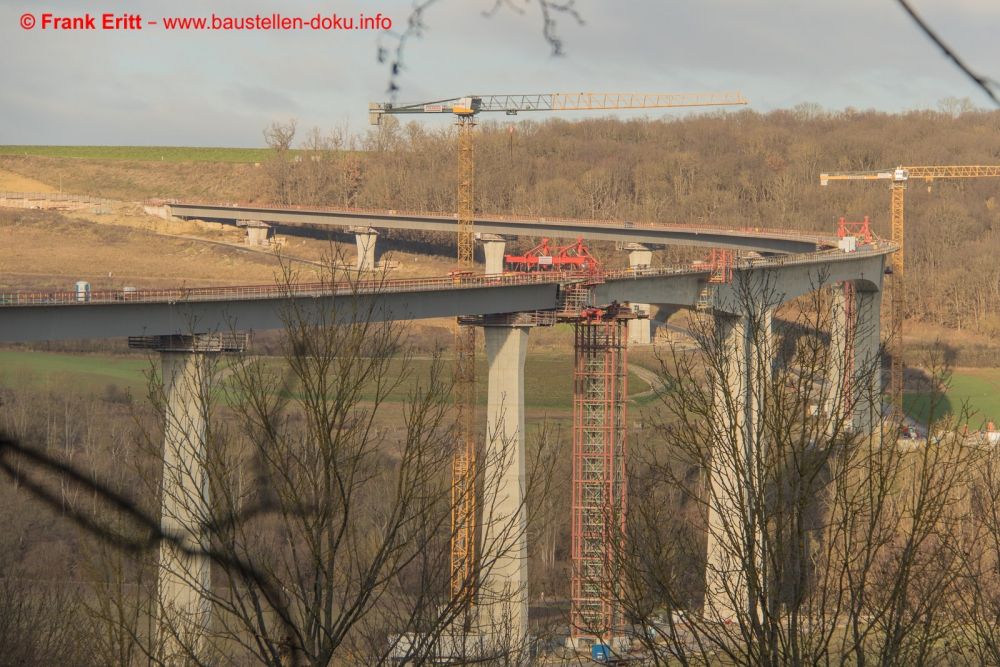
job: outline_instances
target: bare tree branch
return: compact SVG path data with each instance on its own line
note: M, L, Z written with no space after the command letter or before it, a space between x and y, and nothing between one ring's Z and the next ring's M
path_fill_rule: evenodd
M897 0L898 2L924 32L945 54L949 58L992 99L994 103L1000 106L1000 100L994 92L993 87L998 85L995 80L975 73L963 62L953 50L949 48L927 24L914 10L909 4L907 0Z

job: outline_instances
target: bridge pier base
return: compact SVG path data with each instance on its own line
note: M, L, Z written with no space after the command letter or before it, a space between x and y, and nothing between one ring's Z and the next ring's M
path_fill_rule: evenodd
M524 504L525 481L524 370L530 326L484 326L485 342L489 370L488 379L487 440L483 461L483 506L481 555L483 571L477 603L480 629L497 651L521 651L526 642L528 615L527 578L526 511Z
M648 318L651 313L650 303L632 303L633 308L638 312L644 314L647 318L629 320L627 325L628 329L628 344L650 344L652 340L651 335L652 322ZM649 268L651 264L652 251L644 245L638 244L629 244L629 262L631 268Z

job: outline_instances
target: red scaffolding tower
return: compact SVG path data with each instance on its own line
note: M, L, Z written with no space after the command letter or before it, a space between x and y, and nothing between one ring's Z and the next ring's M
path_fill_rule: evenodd
M572 504L572 555L573 559L571 633L574 638L589 637L606 644L623 632L619 577L614 576L624 547L626 504L625 461L627 350L626 320L635 316L631 311L614 305L606 309L592 309L584 312L575 322L575 363Z

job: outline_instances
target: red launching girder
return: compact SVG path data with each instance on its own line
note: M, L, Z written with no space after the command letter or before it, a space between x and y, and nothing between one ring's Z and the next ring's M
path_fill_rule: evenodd
M837 232L840 239L846 236L854 236L866 243L873 241L870 230L869 223L869 217L865 216L863 222L847 222L843 216L839 219Z
M504 259L510 271L522 273L544 271L577 271L596 274L600 273L602 265L589 251L583 244L583 238L579 236L575 244L567 246L549 246L549 239L543 237L542 244L528 251L523 256L505 255Z

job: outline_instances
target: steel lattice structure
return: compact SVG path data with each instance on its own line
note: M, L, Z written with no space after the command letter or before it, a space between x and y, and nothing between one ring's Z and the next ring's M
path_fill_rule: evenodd
M466 595L471 596L475 590L476 516L475 465L476 461L475 376L474 372L476 327L456 323L455 390L456 430L455 451L453 457L451 579L452 594L457 598Z
M575 326L575 363L572 496L572 556L573 560L571 630L572 636L591 636L606 641L622 633L623 625L618 578L615 573L623 549L626 507L625 455L627 352L626 321L616 318L578 321Z

